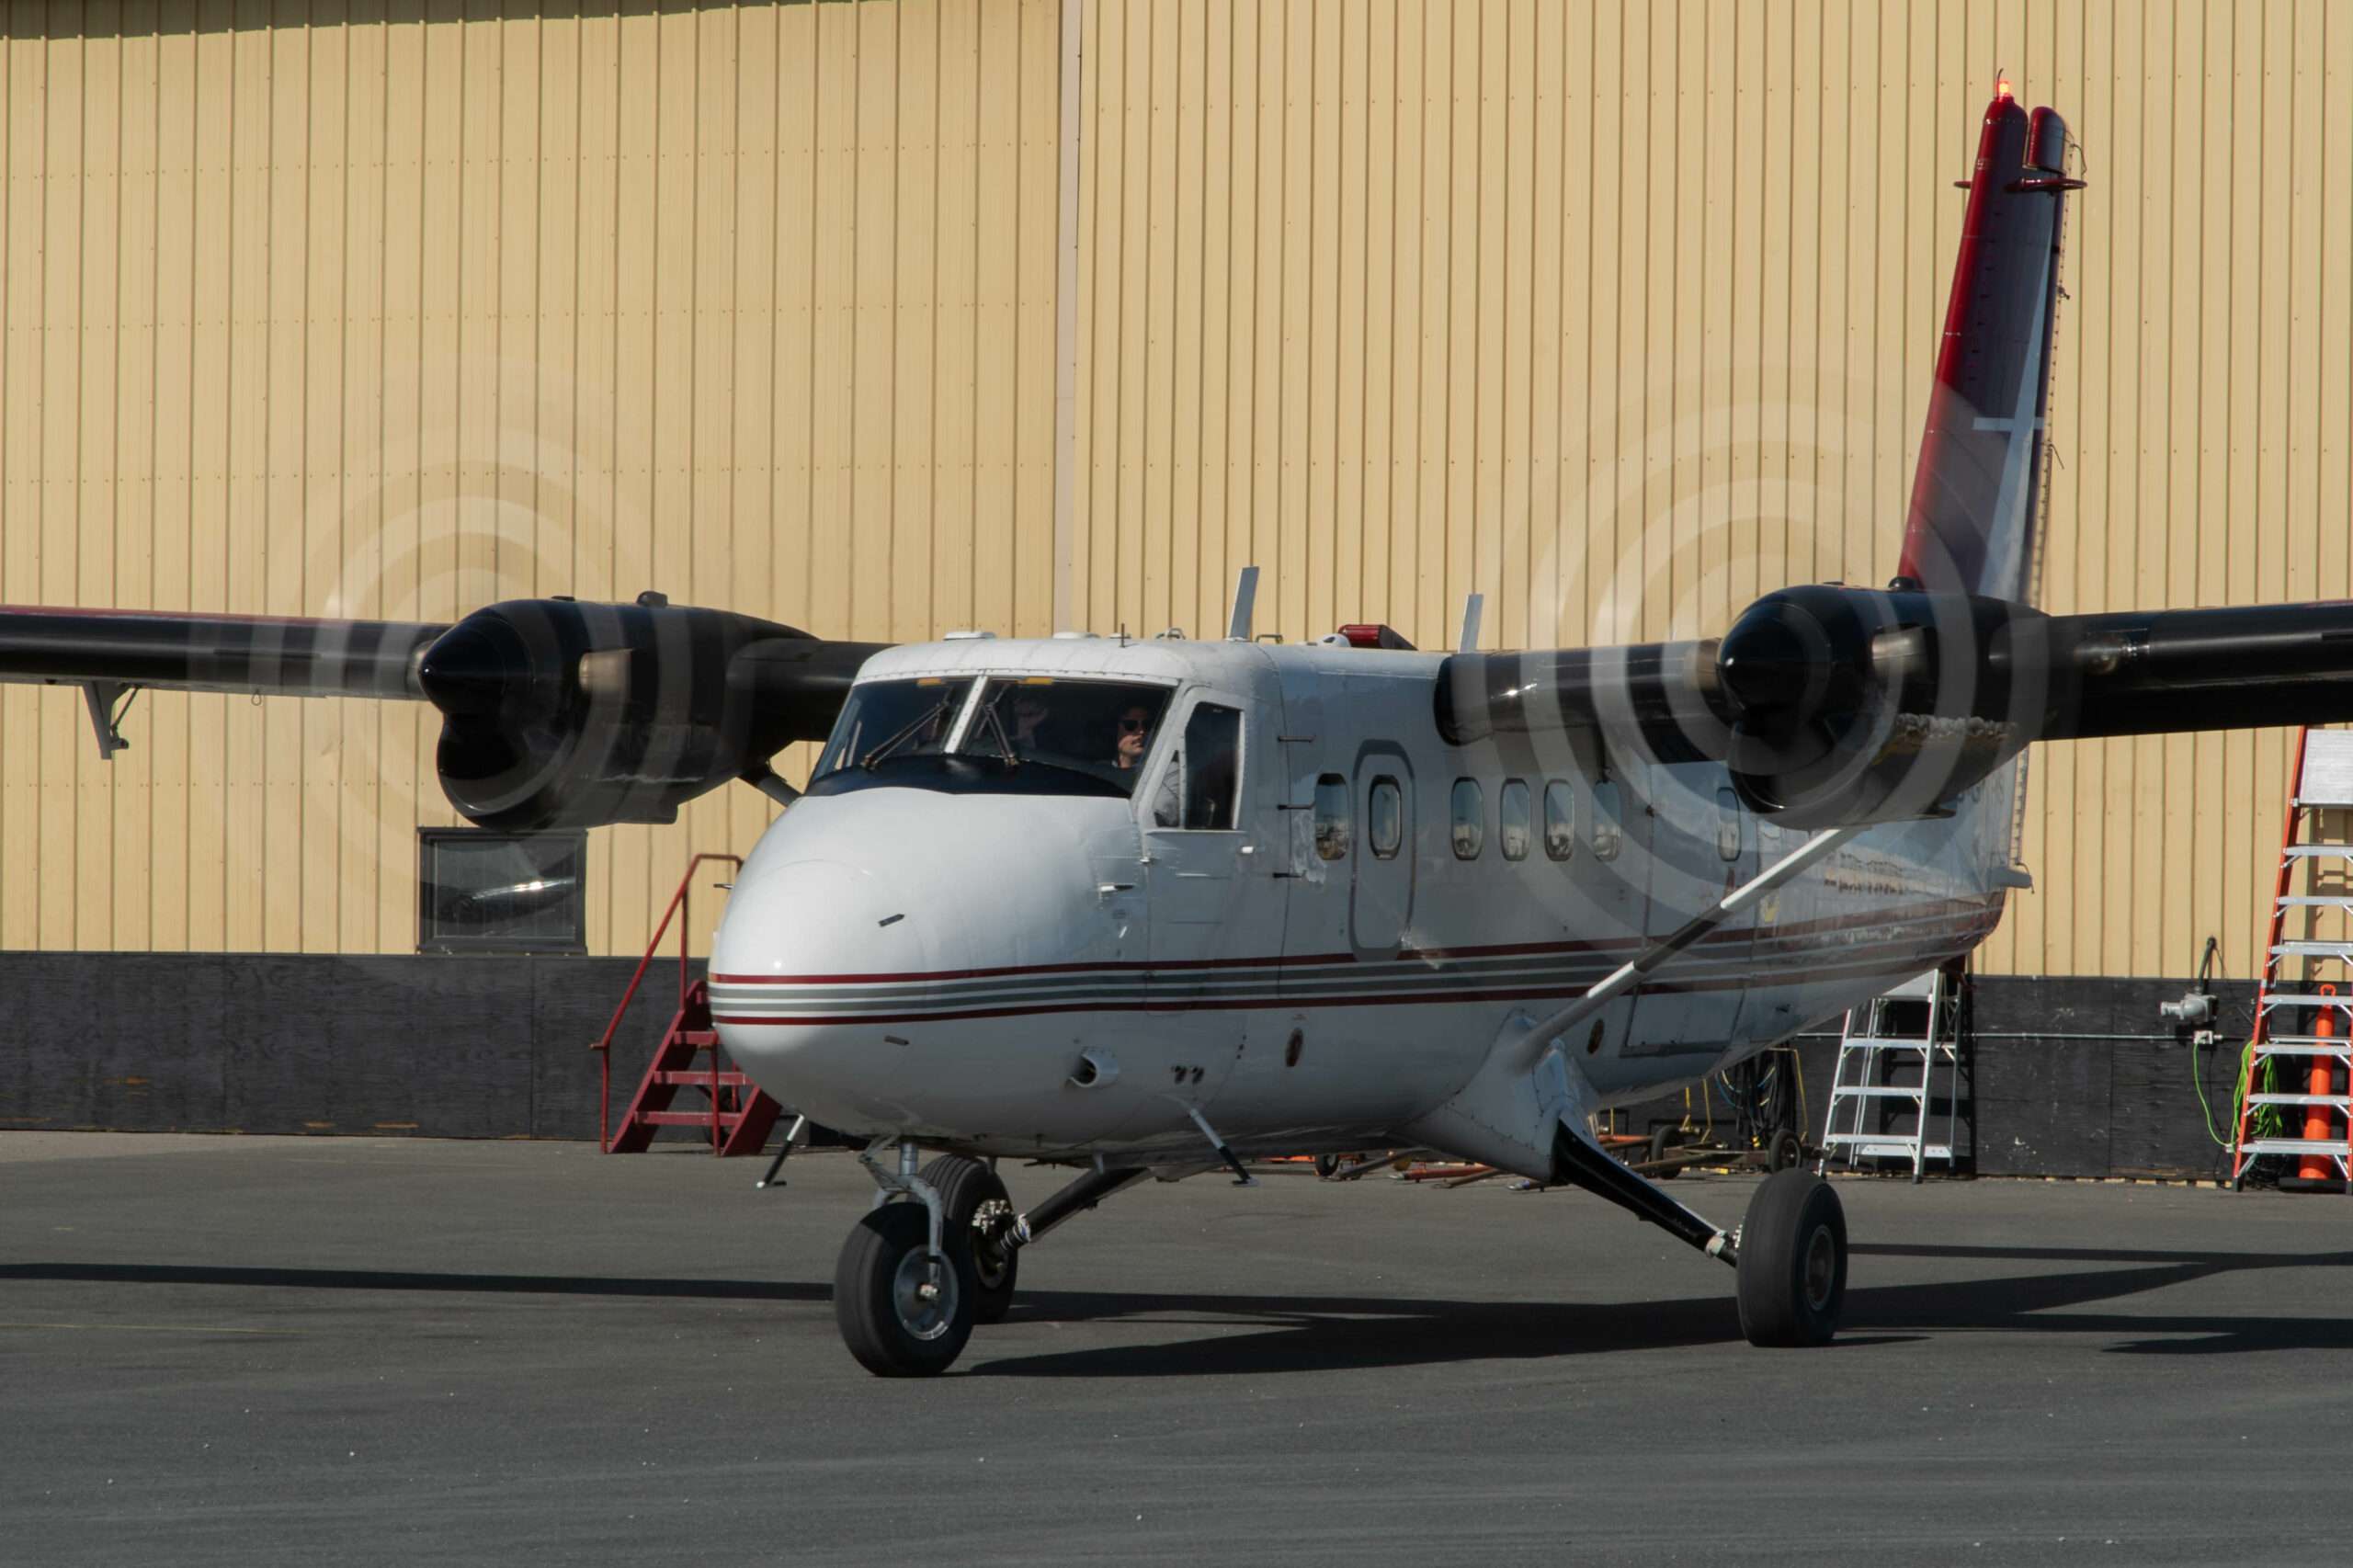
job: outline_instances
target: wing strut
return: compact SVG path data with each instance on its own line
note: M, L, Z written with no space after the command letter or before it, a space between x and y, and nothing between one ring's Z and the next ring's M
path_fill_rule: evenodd
M1533 1027L1519 1040L1525 1067L1532 1067L1557 1039L1649 977L1670 959L1697 942L1704 935L1799 875L1866 830L1870 824L1845 825L1820 833L1598 982L1589 991Z

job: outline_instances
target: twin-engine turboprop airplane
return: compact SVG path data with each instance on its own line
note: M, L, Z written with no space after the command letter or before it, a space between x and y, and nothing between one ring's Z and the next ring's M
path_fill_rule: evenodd
M2066 175L2060 118L2020 109L2003 85L1985 112L1898 577L1887 589L1801 586L1759 599L1718 641L1494 655L1419 653L1375 626L1301 646L1252 640L1246 582L1224 640L972 637L881 651L647 597L632 607L516 601L446 627L29 610L0 612L0 677L82 685L103 750L116 744L116 699L131 685L426 699L445 715L438 763L449 798L474 821L513 828L654 820L732 778L795 802L763 835L738 880L710 963L713 1017L735 1060L784 1103L863 1136L879 1196L839 1255L835 1312L853 1355L878 1374L936 1374L1008 1305L1021 1253L1055 1226L1149 1173L1169 1180L1266 1155L1419 1144L1597 1192L1736 1267L1740 1322L1758 1345L1824 1343L1841 1315L1847 1243L1836 1191L1797 1169L1768 1178L1736 1232L1700 1217L1598 1147L1593 1114L1720 1069L1979 943L2012 886L2017 760L2031 741L2353 718L2353 603L2049 617L2028 605ZM1074 1181L1022 1214L992 1167L1006 1156L1077 1165ZM803 797L768 770L783 744L829 737Z

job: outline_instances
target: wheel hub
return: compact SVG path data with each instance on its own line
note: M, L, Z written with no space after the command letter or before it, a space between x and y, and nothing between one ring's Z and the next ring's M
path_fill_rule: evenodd
M1808 1306L1817 1312L1827 1310L1836 1277L1836 1244L1828 1225L1815 1227L1807 1240L1803 1256L1803 1289Z
M924 1341L936 1340L948 1332L955 1316L956 1281L945 1263L916 1248L903 1256L894 1276L892 1296L899 1322L911 1337Z

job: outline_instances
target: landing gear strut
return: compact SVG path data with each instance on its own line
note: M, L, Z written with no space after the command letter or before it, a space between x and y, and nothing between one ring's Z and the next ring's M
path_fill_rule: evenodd
M1555 1133L1554 1164L1559 1179L1598 1194L1737 1269L1739 1313L1744 1334L1754 1345L1788 1346L1827 1344L1838 1327L1847 1277L1847 1246L1842 1205L1830 1185L1802 1168L1786 1168L1770 1175L1753 1199L1740 1232L1726 1233L1563 1124Z
M1061 1223L1144 1176L1143 1168L1090 1169L1025 1215L1015 1213L1002 1181L988 1165L960 1155L942 1155L916 1172L917 1148L912 1142L897 1142L895 1170L880 1157L893 1145L885 1138L870 1145L859 1158L878 1185L876 1206L854 1227L837 1259L835 1290L837 1326L854 1358L878 1376L930 1376L945 1371L960 1357L976 1323L999 1323L1009 1307L1016 1283L1018 1251Z

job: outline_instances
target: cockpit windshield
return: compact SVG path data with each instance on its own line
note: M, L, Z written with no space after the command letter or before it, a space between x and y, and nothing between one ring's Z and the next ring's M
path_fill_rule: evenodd
M969 792L1132 795L1172 694L1163 686L1043 676L992 676L976 677L923 677L864 682L854 687L813 778L811 793L831 793L882 782Z

